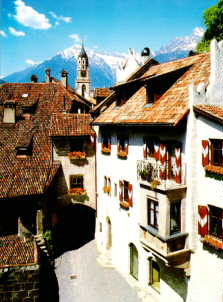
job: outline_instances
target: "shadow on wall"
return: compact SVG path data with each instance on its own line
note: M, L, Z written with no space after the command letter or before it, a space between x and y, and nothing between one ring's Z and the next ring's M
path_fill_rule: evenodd
M49 260L43 253L41 256L40 276L40 301L57 302L59 302L59 287L56 275L54 269Z
M85 205L79 204L71 204L61 209L59 215L59 219L58 223L54 227L52 231L52 237L55 253L55 257L57 257L64 253L64 252L72 250L77 249L94 239L95 233L95 210Z
M162 278L165 283L183 299L183 301L186 301L187 297L188 287L188 279L185 274L183 270L184 269L179 269L168 267L167 267L164 265L163 264L162 271Z

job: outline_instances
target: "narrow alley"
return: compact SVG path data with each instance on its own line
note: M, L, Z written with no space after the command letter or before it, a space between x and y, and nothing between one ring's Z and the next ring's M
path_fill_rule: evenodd
M94 302L122 302L126 301L131 302L139 302L141 301L137 295L136 289L132 288L118 272L114 269L102 267L97 261L97 256L98 258L95 241L93 240L76 250L68 251L58 257L55 263L55 269L59 285L59 290L60 302L85 302L89 301Z

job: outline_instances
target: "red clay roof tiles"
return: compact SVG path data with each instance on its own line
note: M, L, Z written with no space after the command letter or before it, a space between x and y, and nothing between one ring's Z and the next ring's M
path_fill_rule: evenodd
M158 125L163 124L175 126L188 112L189 90L189 85L193 82L196 86L201 82L208 83L209 76L210 62L209 54L201 54L176 61L152 66L149 70L145 72L142 78L156 75L157 76L176 70L180 68L189 67L189 68L150 108L146 108L147 101L146 90L143 86L139 89L122 105L118 107L116 105L116 96L114 95L112 104L96 119L95 124L156 124Z
M4 268L14 266L23 266L36 264L38 260L37 259L37 249L34 241L32 240L26 240L22 238L17 235L10 235L8 236L0 237L0 268Z
M70 91L69 92L59 83L42 83L8 84L2 84L0 91L0 198L5 198L31 195L44 193L44 191L49 185L61 164L52 162L52 144L50 134L50 124L51 118L55 113L61 115L65 108L69 112L73 102L77 101L79 97ZM16 123L12 124L2 123L4 105L4 101L9 99L16 100ZM33 100L37 105L35 110L31 116L30 120L24 120L22 116L22 107L30 104ZM16 148L21 147L28 147L31 143L32 154L20 159L16 156L17 152ZM90 122L90 118L85 118L83 129L87 128L87 122Z
M194 105L194 110L199 113L207 117L215 120L221 123L222 125L223 121L223 105L196 105L195 107Z
M90 114L64 114L58 113L52 115L50 126L50 136L76 136L89 135L93 134L93 131L90 125L92 121Z

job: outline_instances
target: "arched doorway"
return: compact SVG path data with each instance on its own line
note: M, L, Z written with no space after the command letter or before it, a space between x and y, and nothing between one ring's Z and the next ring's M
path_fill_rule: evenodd
M137 249L134 244L131 243L129 246L130 252L130 273L134 278L138 280L138 253Z
M106 248L107 250L111 249L112 245L112 229L111 222L109 217L107 217L106 220L107 225L106 240Z

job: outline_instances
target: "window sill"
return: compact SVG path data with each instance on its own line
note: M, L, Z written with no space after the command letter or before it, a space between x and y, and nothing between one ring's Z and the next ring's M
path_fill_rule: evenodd
M205 167L205 169L206 173L210 174L214 173L212 174L218 174L223 176L223 167L219 166L209 165ZM207 176L209 176L208 174Z
M140 227L150 233L150 234L155 236L164 242L168 242L179 238L181 237L185 237L188 236L188 233L183 233L181 232L177 233L164 237L159 234L157 229L154 228L150 226L146 226L140 225Z
M130 206L129 203L125 201L121 201L120 204L120 206L126 209L129 209Z
M202 240L203 244L209 245L210 246L218 250L223 250L223 241L220 239L211 235L206 235Z

